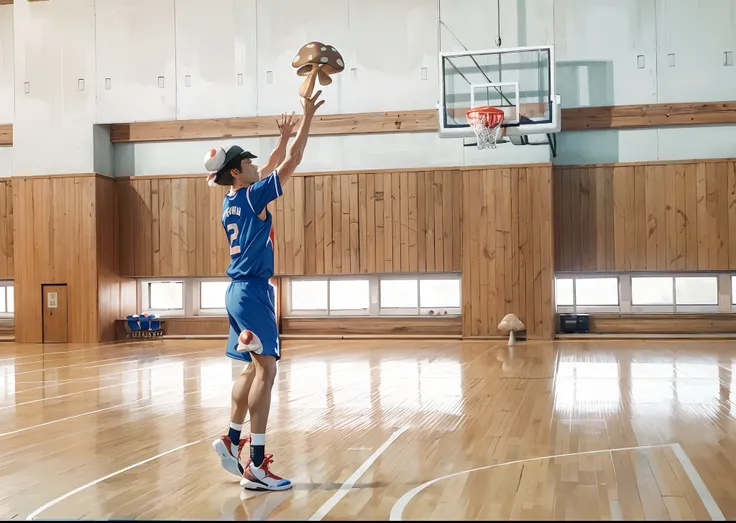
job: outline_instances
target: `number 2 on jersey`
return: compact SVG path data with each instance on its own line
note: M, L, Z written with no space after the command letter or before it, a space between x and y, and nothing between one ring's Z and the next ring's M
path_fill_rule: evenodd
M235 244L239 235L239 231L238 227L236 223L232 223L227 225L227 230L230 241L230 256L241 253L240 246ZM232 235L230 234L232 231Z

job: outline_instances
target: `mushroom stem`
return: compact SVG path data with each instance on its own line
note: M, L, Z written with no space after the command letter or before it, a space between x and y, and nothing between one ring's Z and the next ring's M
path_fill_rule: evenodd
M311 98L312 94L315 84L320 66L314 65L309 74L305 80L302 84L299 91L300 96L307 98Z
M508 346L513 346L515 343L515 335L513 330L510 330L508 344Z

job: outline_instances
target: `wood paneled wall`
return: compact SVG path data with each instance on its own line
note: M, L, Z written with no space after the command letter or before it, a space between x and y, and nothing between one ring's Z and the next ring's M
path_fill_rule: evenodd
M555 213L556 265L558 271L670 271L725 270L736 268L736 160L561 168L555 170Z
M84 175L14 178L12 182L15 235L14 261L15 265L15 324L16 342L42 342L42 299L41 288L43 284L66 284L68 304L68 333L70 342L93 342L114 340L116 336L114 322L121 312L121 281L117 273L118 258L116 232L115 181L99 176Z
M555 331L553 294L554 276L552 173L551 165L464 172L463 184L463 336L483 336L504 334L496 328L504 316L510 313L516 314L525 324L530 338L552 338Z
M422 172L384 172L302 176L293 178L283 197L275 202L276 267L278 273L289 275L393 273L412 272L454 272L462 270L461 234L462 204L462 176L459 170Z
M120 223L120 273L124 276L140 277L223 276L229 262L228 246L221 222L222 203L227 187L209 188L202 176L162 177L136 177L116 181L118 205L121 210Z
M96 200L95 204L96 212L97 270L98 294L98 341L108 341L115 340L117 335L114 321L136 311L136 284L135 279L120 277L120 260L119 221L120 213L116 191L119 186L113 179L101 177L95 178Z
M553 332L552 295L553 274L551 169L550 165L499 169L380 172L302 175L292 179L272 208L275 223L276 271L278 275L315 275L438 272L464 272L464 335L502 335L496 328L504 314L515 313L527 323L530 337L551 337ZM137 177L117 182L120 208L129 210L121 222L121 271L128 276L222 276L228 264L227 243L219 220L225 188L210 189L201 177Z
M42 342L42 284L68 284L68 333L70 342L95 342L98 338L98 301L96 271L97 265L97 250L95 213L96 185L95 176L14 178L13 182L15 241L15 326L16 340L20 342Z
M10 178L0 179L0 279L12 279L14 276L14 245L13 196L12 183Z
M458 271L462 270L460 237L462 209L462 177L460 171L445 170L429 172L366 173L299 176L292 177L282 197L271 205L275 229L275 266L278 275L387 273L391 272ZM126 210L121 220L121 274L134 277L222 276L229 263L228 247L221 223L222 201L227 189L207 187L202 176L162 177L136 177L118 181L119 207Z

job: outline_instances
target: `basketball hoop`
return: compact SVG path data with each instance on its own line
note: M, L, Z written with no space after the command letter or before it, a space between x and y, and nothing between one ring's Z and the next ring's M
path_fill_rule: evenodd
M504 120L504 111L495 107L483 106L470 109L466 114L468 123L475 133L478 143L478 149L496 148L496 143L501 131L501 126Z

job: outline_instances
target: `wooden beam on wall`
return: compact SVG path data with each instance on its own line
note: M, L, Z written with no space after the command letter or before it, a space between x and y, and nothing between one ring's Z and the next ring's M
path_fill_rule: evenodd
M736 102L723 101L722 102L633 105L625 105L600 107L571 108L562 110L562 130L582 130L638 128L657 127L675 125L682 126L712 124L723 124L736 123Z
M736 123L736 102L723 102L634 105L562 109L562 130L575 130L642 128L675 125L679 126ZM260 116L255 117L125 123L111 125L111 142L117 143L253 137L277 136L276 116ZM437 132L437 111L432 109L418 111L399 112L363 113L321 116L314 120L311 135L366 134L400 132Z
M14 2L14 0L0 0L0 6L5 5L12 5Z
M259 116L253 117L128 123L111 125L111 142L116 143L206 139L278 136L277 116ZM437 131L437 112L431 109L418 111L362 113L328 115L316 117L313 122L310 135L369 134L374 133L407 132L426 132Z
M0 146L13 146L13 124L0 124Z

